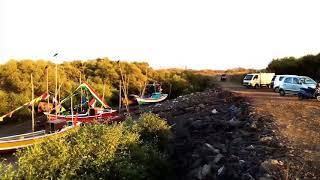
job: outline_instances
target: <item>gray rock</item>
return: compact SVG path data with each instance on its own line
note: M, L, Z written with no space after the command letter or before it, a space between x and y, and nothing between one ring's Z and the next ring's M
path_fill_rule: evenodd
M196 168L200 166L201 166L201 164L202 160L200 159L198 159L192 163L191 168Z
M217 163L222 159L223 155L221 154L219 154L215 157L214 162L215 163Z
M212 152L216 154L220 153L220 150L213 147L211 144L205 143L204 146Z
M217 114L219 112L215 109L214 108L211 112L213 113L211 114Z
M239 164L241 168L242 166L242 169L245 165L247 163L243 160L239 160Z
M237 144L241 142L242 141L244 140L240 137L233 139L231 143L232 144Z
M210 173L210 168L211 170L210 165L206 164L203 166L202 165L202 169L201 167L198 172L198 177L197 175L198 179L202 180L203 179Z
M257 129L257 125L255 121L253 121L250 126L251 129L256 130Z
M186 110L184 111L192 112L190 111L194 111L194 107L188 107L184 109Z
M232 114L238 114L240 112L240 108L239 108L234 105L230 106L232 107L229 107L228 111Z
M229 121L228 120L229 125L236 127L240 125L242 123L234 117Z
M265 172L269 172L273 171L279 167L277 166L283 166L283 162L273 159L268 159L270 160L266 160L260 164L260 171Z
M266 177L260 177L259 180L274 180L272 178Z
M223 174L225 170L225 166L223 166L219 168L217 172L218 177L219 176Z
M203 104L199 104L199 107L203 109L205 108L205 105Z
M251 175L250 173L246 173L241 176L241 180L255 180Z
M255 149L253 145L250 145L245 148L248 150L254 150Z
M268 136L260 138L260 141L264 143L269 143L274 139L272 138L273 137Z
M193 127L198 128L202 126L202 120L195 120L192 124Z

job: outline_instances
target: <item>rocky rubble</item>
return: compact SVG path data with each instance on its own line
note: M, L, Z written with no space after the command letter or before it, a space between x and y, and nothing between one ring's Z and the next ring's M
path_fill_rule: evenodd
M285 161L288 150L284 142L277 133L277 127L274 121L254 112L250 104L246 99L237 96L229 92L216 88L179 97L175 99L166 101L160 104L149 106L143 106L135 113L148 112L153 112L168 120L174 132L173 144L173 152L177 167L177 171L182 179L234 179L249 180L258 179L262 180L273 179L286 179L286 166Z

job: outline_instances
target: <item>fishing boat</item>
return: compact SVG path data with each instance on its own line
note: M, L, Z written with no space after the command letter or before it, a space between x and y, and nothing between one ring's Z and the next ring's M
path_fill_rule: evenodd
M46 125L46 129L36 130L35 125L36 125L34 117L34 107L36 103L39 107L39 105L42 101L49 100L50 94L47 92L36 98L33 98L33 81L31 81L32 87L32 97L33 99L29 102L28 102L8 113L0 117L0 121L2 121L6 118L11 118L13 114L21 109L26 108L30 108L31 105L32 109L32 132L25 133L11 136L1 137L0 140L0 151L1 153L6 152L11 152L21 148L29 146L40 142L46 138L65 132L75 127L80 124L80 122L72 121L71 123L69 122L56 120L56 121L47 122ZM31 74L31 78L32 80L32 76ZM49 108L49 103L48 106Z
M95 91L88 83L84 82L71 94L71 95L61 101L54 109L51 113L46 112L43 114L47 115L49 121L56 120L72 121L77 115L77 121L84 123L107 123L121 120L121 117L119 116L117 111L112 109ZM73 97L80 94L81 97L80 104L76 105L74 110L67 112L63 106L64 103L68 101L73 101Z
M64 126L62 126L63 122L62 123L58 121L54 121L52 122L48 122L48 129L44 130L37 131L29 133L20 134L18 135L8 136L0 138L0 153L12 152L25 147L38 143L49 137L59 134L63 133L81 124L80 122L74 123L68 123Z
M154 93L153 92L151 96L136 97L136 101L137 101L139 105L154 103L160 102L166 99L168 95L169 94Z
M142 95L142 96L136 96L136 100L139 105L154 103L156 103L160 102L164 100L168 97L168 94L163 94L162 91L161 86L162 85L153 83L154 84L149 84L145 87L148 88L144 90L144 91L147 90L147 95L143 95L145 93L143 92Z
M47 138L67 131L70 129L83 123L108 123L111 121L115 121L120 120L120 116L118 116L117 112L111 108L108 104L101 99L89 84L83 82L76 90L75 92L63 100L59 104L55 97L51 98L53 103L46 104L46 101L49 100L50 94L46 92L42 95L6 114L0 117L0 121L2 121L6 118L10 118L12 114L19 110L23 108L30 108L30 106L35 106L36 103L38 107L38 111L47 111L49 112L41 112L47 117L45 121L45 128L40 130L36 130L33 132L10 136L0 138L0 153L7 152L11 152L21 148L29 146L33 144L38 143ZM75 95L77 95L78 90L81 90L83 94L85 94L88 98L92 98L90 102L83 103L76 108L83 111L75 111L72 104L72 100ZM62 105L68 100L71 100L71 106L69 115ZM88 108L86 113L82 113L86 108L82 107L87 103ZM85 98L81 97L81 101ZM37 124L33 121L34 125ZM57 104L54 107L53 104Z

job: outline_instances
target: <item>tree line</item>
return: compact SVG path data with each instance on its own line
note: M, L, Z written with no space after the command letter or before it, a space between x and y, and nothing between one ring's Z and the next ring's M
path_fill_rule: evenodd
M320 53L316 55L307 55L299 58L291 57L286 57L277 59L273 59L269 64L267 68L268 72L274 72L277 74L288 74L301 75L308 76L318 81L320 80Z
M97 59L83 61L79 60L58 64L58 86L61 87L61 98L68 96L80 85L80 76L82 80L88 82L96 91L100 95L104 94L105 100L112 106L116 106L118 102L120 74L120 66L123 73L128 80L129 84L129 94L137 94L141 93L145 83L148 82L152 83L157 82L162 84L163 92L170 94L170 99L180 95L196 91L200 91L207 87L210 80L209 76L197 74L190 70L172 69L166 69L156 70L150 67L148 63L144 62L133 62L131 63L122 61L118 62L105 58L99 58ZM38 60L11 60L0 66L0 102L2 103L0 107L0 114L4 114L17 107L31 100L31 90L30 75L33 74L33 81L35 89L35 97L39 96L43 93L47 91L47 78L46 71L48 70L49 93L54 94L56 81L55 70L55 65L52 61Z

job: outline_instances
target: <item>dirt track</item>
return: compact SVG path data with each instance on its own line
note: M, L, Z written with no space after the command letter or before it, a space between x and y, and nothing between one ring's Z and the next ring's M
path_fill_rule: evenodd
M283 136L288 140L289 144L292 148L292 153L296 156L300 156L301 171L309 171L317 173L320 168L320 103L315 100L307 100L299 101L296 96L289 96L281 97L278 93L274 93L271 89L248 89L238 84L227 82L219 82L218 84L223 88L249 98L255 108L255 111L266 116L271 116L276 122L280 130L281 135Z

